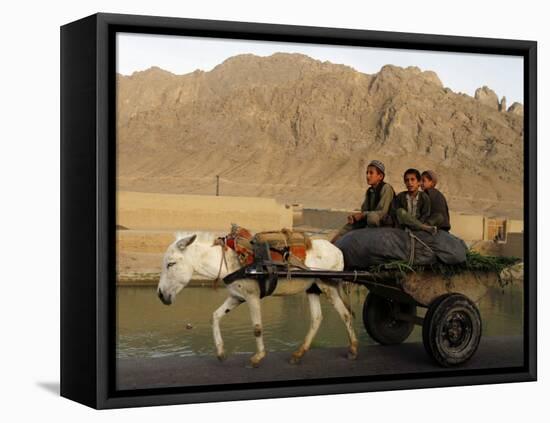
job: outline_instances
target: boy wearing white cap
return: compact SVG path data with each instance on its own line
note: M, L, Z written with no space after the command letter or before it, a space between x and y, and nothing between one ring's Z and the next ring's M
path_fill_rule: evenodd
M361 211L348 216L348 223L342 227L332 239L331 242L333 243L346 233L352 230L367 227L377 227L381 225L387 216L395 194L391 185L383 181L385 176L385 167L383 163L377 160L372 160L367 167L366 174L367 183L370 187L366 191L364 200L361 206Z

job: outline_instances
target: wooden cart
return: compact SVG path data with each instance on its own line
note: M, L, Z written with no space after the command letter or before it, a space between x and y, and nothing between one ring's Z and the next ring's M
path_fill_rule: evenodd
M482 331L482 320L476 303L485 293L490 286L498 286L498 275L494 273L468 271L448 277L428 271L404 273L397 271L372 272L364 271L323 271L285 268L267 263L263 267L252 266L245 269L246 277L272 281L279 277L319 278L324 280L347 281L366 286L369 291L363 306L363 322L367 332L377 342L384 345L400 344L405 341L413 331L414 325L422 325L423 343L426 351L440 366L449 367L459 365L466 362L475 354L480 342ZM424 318L417 314L417 308L427 308Z

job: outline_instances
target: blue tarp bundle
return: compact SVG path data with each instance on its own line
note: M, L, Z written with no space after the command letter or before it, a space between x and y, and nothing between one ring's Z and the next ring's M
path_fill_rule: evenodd
M364 228L350 231L334 243L343 251L345 270L365 269L371 266L399 260L409 262L413 265L425 265L434 264L438 261L447 264L458 264L466 261L467 247L463 240L445 231L438 231L435 235L422 231L414 231L410 233L402 229L394 228Z

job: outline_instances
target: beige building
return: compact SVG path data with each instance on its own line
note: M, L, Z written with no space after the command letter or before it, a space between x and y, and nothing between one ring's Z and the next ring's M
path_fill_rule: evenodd
M450 214L452 228L451 233L463 239L470 245L477 245L476 248L486 253L505 256L513 256L523 258L523 252L524 248L523 243L524 238L523 233L524 229L523 220L513 219L508 219L505 217L490 217L479 215L471 215L456 213Z
M523 233L523 220L509 219L505 217L489 217L481 215L474 215L450 212L450 216L452 228L450 232L467 241L477 241L482 240L500 242L506 242L509 234L518 233Z
M187 229L207 231L229 231L231 223L235 223L254 231L274 230L293 227L293 211L291 207L277 202L272 198L189 195L148 193L119 191L117 195L117 225L134 230L183 230Z

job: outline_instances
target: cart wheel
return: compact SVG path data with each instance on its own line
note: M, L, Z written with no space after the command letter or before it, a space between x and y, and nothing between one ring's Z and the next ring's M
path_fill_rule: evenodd
M423 328L423 343L428 354L439 364L446 367L462 364L471 358L478 348L481 336L482 327L480 314L476 305L463 294L446 294L436 299L429 307L424 319Z
M371 292L368 294L363 307L363 322L367 332L371 338L380 344L385 345L390 345L399 344L405 341L414 329L414 323L401 320L397 320L394 316L396 312L413 316L416 316L416 306L411 304L402 303L394 301Z

